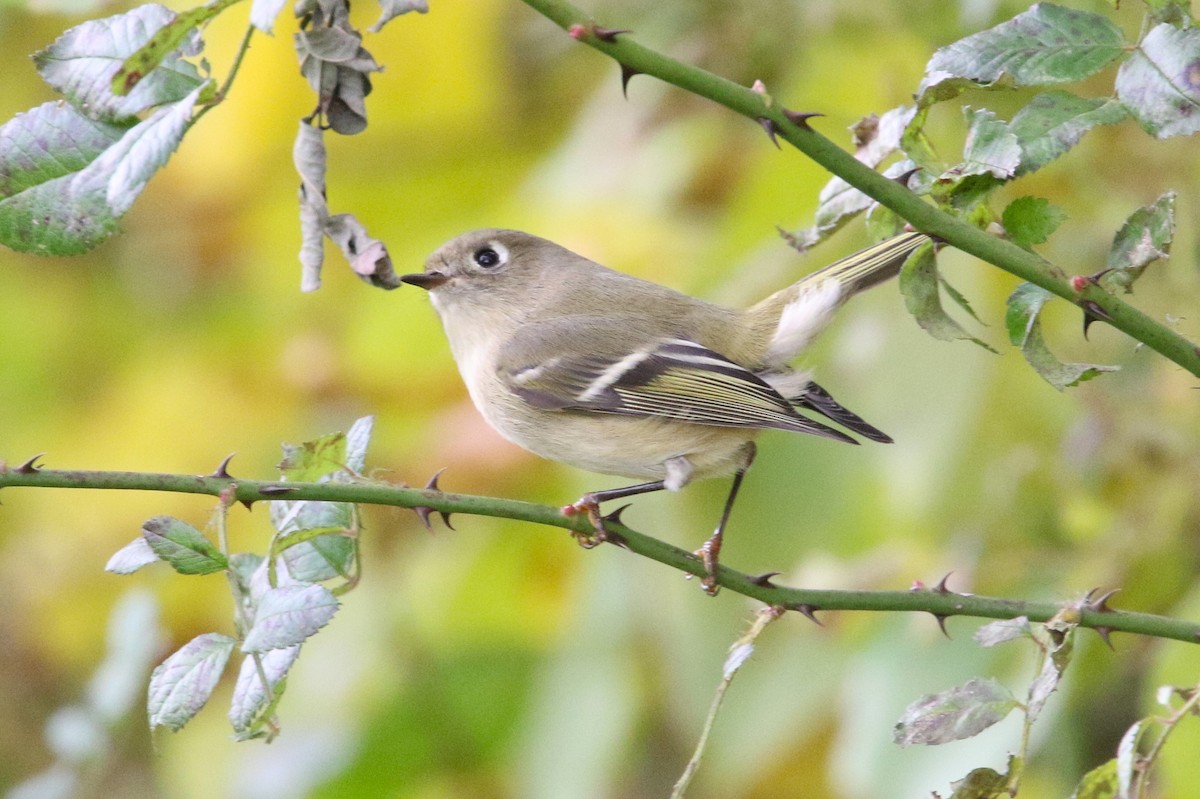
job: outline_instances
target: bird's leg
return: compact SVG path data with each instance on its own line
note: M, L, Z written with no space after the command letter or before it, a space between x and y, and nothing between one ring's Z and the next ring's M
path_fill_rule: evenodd
M655 481L635 485L586 493L577 501L561 508L563 516L571 516L585 512L592 524L594 532L590 535L578 532L571 532L583 548L592 548L607 540L608 533L604 526L604 522L599 512L600 502L662 490L667 487L665 481Z
M748 442L746 463L735 473L730 492L727 498L718 524L713 534L695 554L702 560L706 573L701 582L702 588L711 596L716 595L718 588L716 580L719 563L719 555L723 539L723 533L746 472L754 460L756 448L753 442Z

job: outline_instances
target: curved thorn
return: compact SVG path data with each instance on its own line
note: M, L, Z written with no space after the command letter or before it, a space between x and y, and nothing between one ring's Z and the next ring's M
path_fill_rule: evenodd
M1092 628L1103 640L1110 650L1115 651L1115 649L1112 643L1110 636L1112 628L1105 626L1097 626Z
M434 473L425 486L426 490L442 491L437 483L441 475L445 472L447 467L443 467Z
M250 499L243 499L238 501L249 511L253 511L253 504L254 500Z
M621 518L621 514L630 507L632 503L628 503L617 508L608 514L601 517L603 522L613 522L619 524L624 524Z
M445 511L439 511L439 514L442 520L446 527L453 531L457 531L450 522L451 512Z
M757 117L757 120L763 128L774 145L778 149L782 149L778 141L777 136L780 130L776 122L768 117Z
M432 531L432 526L430 520L432 509L427 506L414 506L412 509L417 515L422 524L427 530Z
M603 41L612 43L616 41L619 35L632 33L633 31L629 29L612 29L597 25L592 25L592 32L595 37Z
M230 452L220 463L214 472L209 475L211 477L225 479L232 479L232 475L228 472L228 466L232 459L236 454L236 452Z
M1088 606L1090 610L1103 613L1110 613L1115 611L1108 605L1108 600L1122 589L1112 589L1097 597L1093 598L1094 592L1089 592L1088 600Z
M948 588L947 584L948 578L953 574L953 570L945 574L932 590L937 593L946 594L952 593Z
M797 112L784 109L782 112L787 119L799 127L807 129L811 129L808 120L812 118L826 116L822 113L818 112Z
M771 571L755 576L750 577L750 582L755 585L766 588L774 588L778 587L771 582L772 578L781 574L781 572L775 571Z
M621 75L622 89L624 97L628 100L628 84L632 77L639 74L643 74L640 71L628 66L624 64L621 64Z
M819 626L823 626L823 623L816 617L817 607L807 603L796 606L794 609L799 612L811 621Z
M36 462L47 454L43 453L38 453L16 467L14 471L21 474L33 474L41 469Z
M947 639L953 640L948 631L945 622L949 615L931 612L935 619L941 631Z

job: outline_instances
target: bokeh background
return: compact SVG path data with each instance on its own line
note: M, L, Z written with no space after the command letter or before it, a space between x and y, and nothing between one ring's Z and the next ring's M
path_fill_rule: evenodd
M160 565L121 579L102 566L152 515L171 514L203 526L214 505L209 499L152 494L8 489L0 511L0 790L42 773L43 789L75 758L78 797L665 797L693 747L730 643L746 628L755 604L727 592L712 600L680 575L609 546L585 553L560 531L491 519L456 517L457 531L424 531L410 511L368 512L365 577L328 628L306 645L280 711L284 734L272 744L233 742L226 718L228 683L183 733L149 736L142 708L146 669L125 683L134 709L104 731L81 710L99 693L120 712L119 678L92 676L107 654L111 613L138 632L152 663L200 632L233 630L224 578L181 578ZM196 127L124 221L124 233L85 258L47 259L0 251L0 457L14 464L42 451L49 467L206 473L231 451L235 475L273 477L281 442L305 440L377 416L368 465L384 478L418 484L444 466L443 488L558 504L617 481L542 462L496 437L471 408L423 291L380 292L355 279L332 252L321 291L299 294L296 188L290 138L313 102L297 71L286 18L273 38L257 36L230 99ZM1050 343L1063 358L1121 365L1122 371L1061 395L1040 380L1005 342L1002 306L1016 279L950 250L939 262L986 323L972 328L1003 353L930 340L906 314L893 284L854 301L806 359L834 395L897 439L893 446L847 446L767 432L734 516L724 557L730 566L809 586L894 589L952 574L952 589L1065 603L1098 586L1121 589L1116 606L1193 618L1200 612L1200 420L1196 379L1099 323L1085 342L1075 310L1052 303L1045 319ZM330 143L330 207L356 213L390 248L399 271L414 271L441 241L475 226L511 226L552 238L603 263L712 299L742 304L868 242L856 223L803 259L783 244L774 228L808 225L826 175L795 152L775 150L753 123L642 76L622 98L616 67L514 0L433 0L431 14L402 17L365 44L387 70L375 77L366 133ZM928 616L825 614L821 629L797 615L773 625L730 691L690 797L925 797L977 766L1001 767L1020 736L1015 717L973 740L931 749L898 749L891 728L909 702L977 675L996 676L1021 695L1038 666L1028 645L983 650L970 641L976 620L950 619L948 641ZM786 106L827 114L814 125L847 145L849 124L908 101L932 49L1021 11L1015 3L740 2L587 3L604 24L635 29L641 41L746 84L760 78ZM1134 303L1200 340L1195 141L1153 142L1128 123L1092 133L1074 153L1015 186L1008 196L1046 195L1071 216L1042 252L1070 273L1096 272L1122 219L1169 188L1180 191L1175 256L1138 282ZM1081 637L1067 680L1036 727L1028 795L1067 796L1077 776L1112 756L1124 728L1156 708L1155 688L1200 681L1200 649L1117 634L1112 652L1091 634ZM0 7L0 118L52 98L27 58L71 24L124 6ZM727 485L722 481L637 500L625 521L686 548L700 544L716 519ZM1200 778L1200 723L1189 721L1167 747L1156 795L1192 797ZM207 29L207 58L224 75L246 12L232 9ZM265 511L233 513L233 548L261 552L269 534ZM947 160L962 141L960 103L933 113ZM1028 95L964 97L1012 113ZM1133 33L1139 8L1129 3L1116 19ZM364 28L376 9L360 4Z

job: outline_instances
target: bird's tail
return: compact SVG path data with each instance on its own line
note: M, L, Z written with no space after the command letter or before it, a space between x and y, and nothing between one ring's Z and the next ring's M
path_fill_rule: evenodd
M843 295L847 297L872 287L897 275L909 255L920 246L931 239L923 233L908 232L890 238L841 259L804 277L799 284L816 284L829 279L835 279L843 286Z
M761 301L746 312L749 325L758 329L760 338L770 342L763 356L764 365L772 368L784 364L804 349L832 318L833 313L851 296L897 275L909 255L931 239L924 234L915 232L901 234L850 255L806 276L799 281Z

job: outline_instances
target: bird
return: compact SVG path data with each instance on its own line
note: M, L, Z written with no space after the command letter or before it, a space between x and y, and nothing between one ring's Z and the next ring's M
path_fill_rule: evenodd
M703 564L702 588L711 595L718 591L719 554L734 502L756 452L755 439L762 430L777 429L857 444L857 440L828 422L873 442L892 443L892 438L840 404L806 372L791 365L849 298L896 275L909 255L932 240L919 232L904 232L817 270L744 310L707 302L601 265L544 238L514 230L489 228L469 231L443 244L429 257L422 272L400 276L399 281L427 290L444 326L449 345L473 404L498 434L534 454L588 471L644 480L632 485L589 492L562 509L565 514L587 513L595 532L580 541L591 546L608 538L599 509L603 502L662 490L677 491L698 479L733 476L717 529L695 554Z

